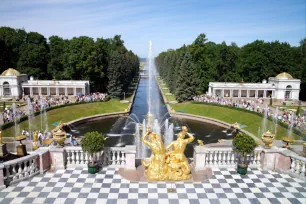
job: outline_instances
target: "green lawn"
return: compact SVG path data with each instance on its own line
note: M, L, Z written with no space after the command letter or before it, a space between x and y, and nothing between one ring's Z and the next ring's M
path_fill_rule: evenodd
M224 107L220 107L211 105L201 104L195 104L188 102L189 103L171 104L172 108L177 111L183 111L181 112L197 115L204 116L220 120L232 124L236 122L247 125L245 129L250 132L256 136L258 136L258 127L261 127L262 125L263 118L254 114L228 108ZM288 135L288 130L278 125L276 138L279 139ZM267 120L267 127L270 131L274 132L274 125L271 121ZM300 139L300 137L294 134L293 135L294 139Z
M176 99L174 95L165 95L166 98L168 102L172 101L176 101Z
M47 113L49 130L54 129L53 123L61 121L63 122L67 122L81 118L99 114L109 113L116 112L124 111L128 107L129 103L122 103L118 100L110 100L106 102L99 102L69 106L48 111ZM39 114L32 120L36 130L40 129L41 125L41 118ZM14 136L14 127L3 130L3 137L9 137ZM28 120L19 123L19 132L23 129L28 129Z

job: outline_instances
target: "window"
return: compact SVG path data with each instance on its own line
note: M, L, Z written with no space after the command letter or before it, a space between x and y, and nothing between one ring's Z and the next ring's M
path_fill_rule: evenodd
M3 85L3 90L4 96L10 96L11 94L10 86L8 82L4 82Z
M290 99L291 97L292 86L290 85L289 84L286 88L285 95L285 99Z

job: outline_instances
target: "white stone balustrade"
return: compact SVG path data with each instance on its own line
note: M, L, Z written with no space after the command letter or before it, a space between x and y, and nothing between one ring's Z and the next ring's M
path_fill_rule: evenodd
M126 158L125 147L106 147L104 148L103 165L105 165L117 167L121 167L125 166L126 162Z
M39 154L35 152L30 155L9 161L3 163L3 173L4 183L7 185L13 184L32 177L38 174L39 174L38 164L37 163L39 155Z
M66 167L69 168L82 167L86 168L88 163L93 160L92 159L91 156L86 152L84 152L80 146L73 146L69 147L65 147L65 157ZM98 162L98 164L102 164L103 151L99 152L94 154L94 160Z
M202 170L208 167L217 168L232 168L237 166L238 160L238 153L234 152L232 148L230 147L212 147L200 146L196 146L194 149L194 165L196 170ZM263 149L261 147L257 147L259 148L256 148L253 154L247 155L246 160L249 165L250 168L259 168L260 166L260 153Z

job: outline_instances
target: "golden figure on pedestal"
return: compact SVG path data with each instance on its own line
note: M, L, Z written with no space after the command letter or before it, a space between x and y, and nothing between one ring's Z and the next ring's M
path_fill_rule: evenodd
M191 169L187 159L184 152L188 143L193 142L194 138L188 131L187 127L183 126L181 131L178 135L178 139L167 146L165 153L164 145L161 136L155 133L150 131L150 128L148 128L146 133L141 140L152 149L152 155L149 162L142 160L142 165L146 168L145 172L145 176L150 180L187 180L191 178ZM187 135L187 138L184 137Z

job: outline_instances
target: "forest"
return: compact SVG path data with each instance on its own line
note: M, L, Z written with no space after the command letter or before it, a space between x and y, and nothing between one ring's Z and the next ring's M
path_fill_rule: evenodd
M36 79L77 80L90 80L91 92L108 92L112 98L120 98L127 89L133 78L138 74L139 68L139 60L138 56L124 46L124 42L120 35L116 35L112 38L99 38L95 39L85 36L75 37L71 39L64 39L58 36L50 36L47 40L42 34L35 32L27 32L23 29L15 29L8 27L0 27L0 73L9 68L14 68L20 72L32 76Z
M306 100L306 38L301 40L299 46L292 46L285 42L274 41L272 42L265 42L261 40L256 40L239 48L234 42L228 45L224 42L217 44L208 40L205 34L200 34L191 45L185 45L178 49L174 50L170 49L166 52L161 52L155 60L157 70L162 78L167 84L171 93L175 94L176 98L179 102L191 100L194 95L206 93L209 82L252 82L256 83L268 78L273 77L282 72L287 72L297 79L301 79L301 83L300 100Z

